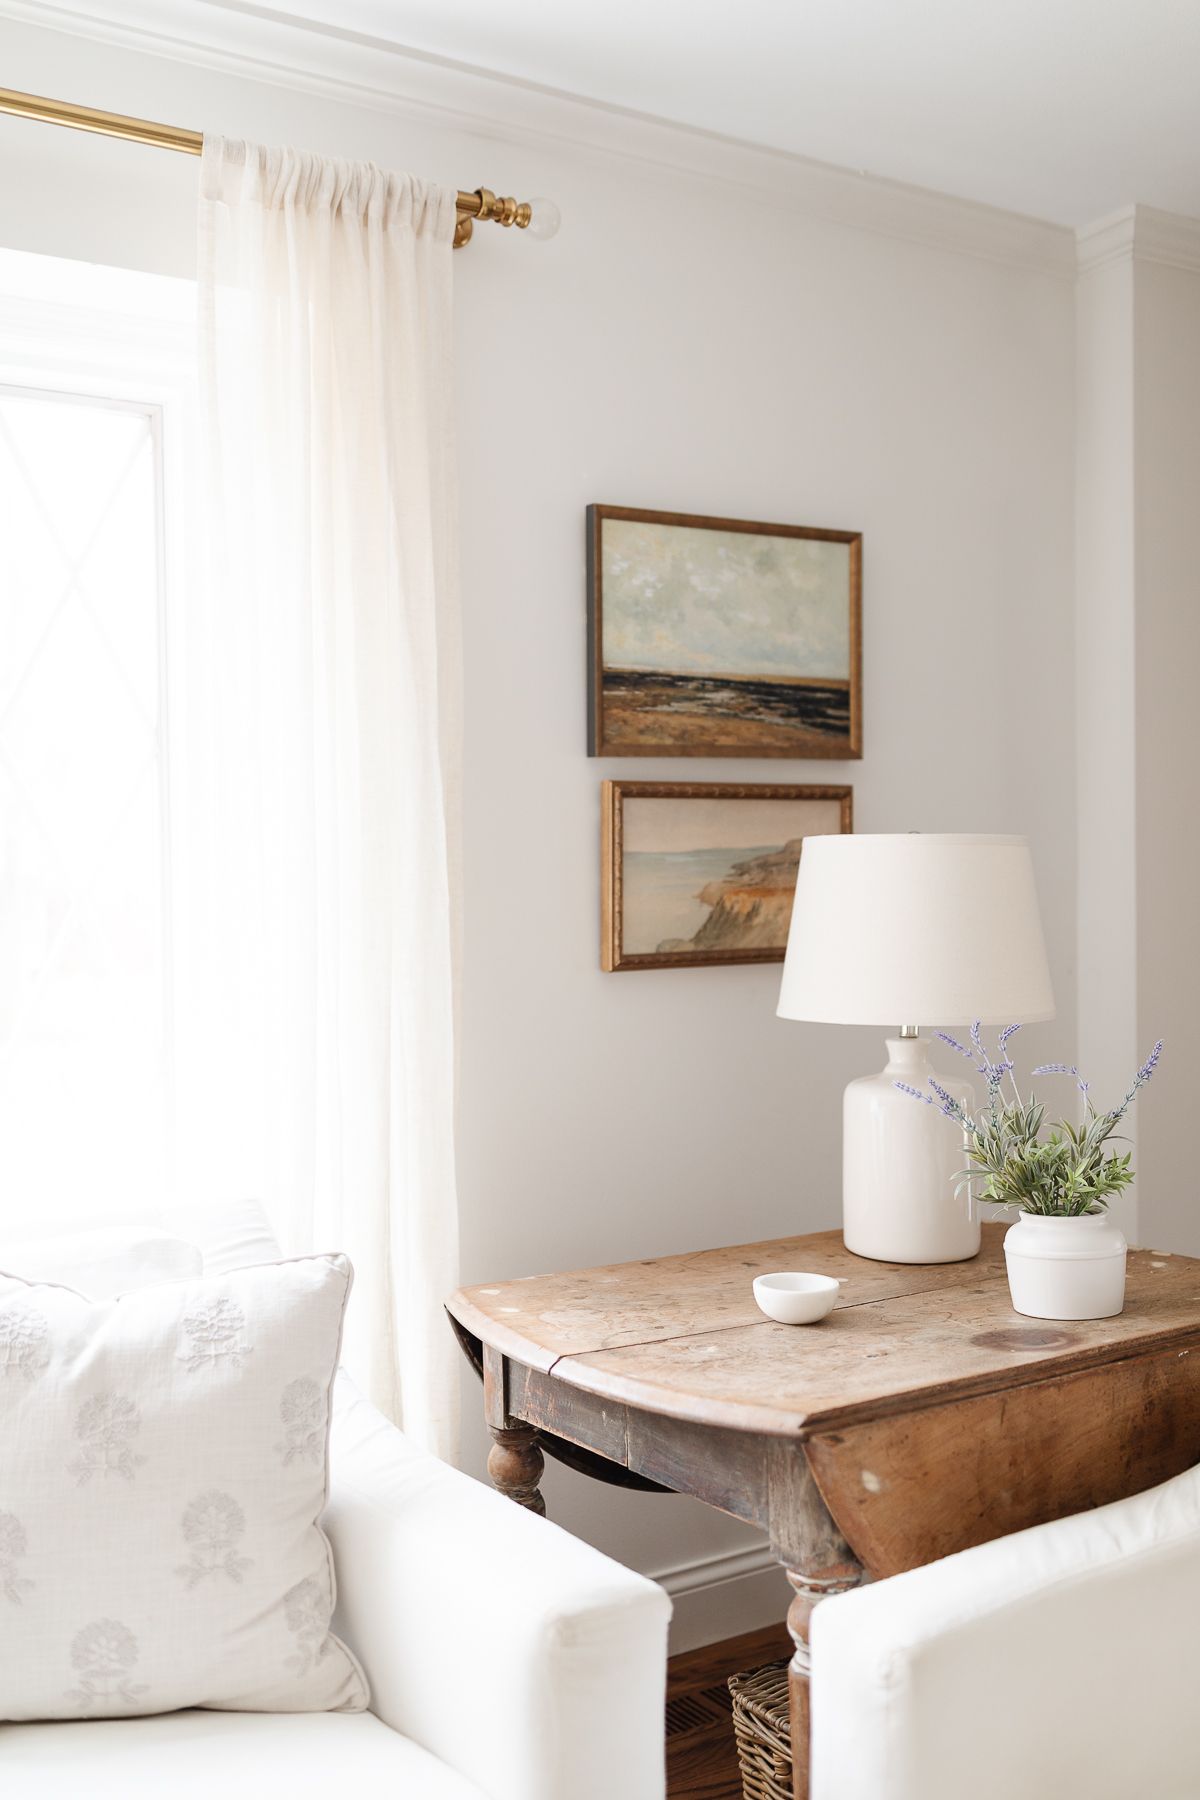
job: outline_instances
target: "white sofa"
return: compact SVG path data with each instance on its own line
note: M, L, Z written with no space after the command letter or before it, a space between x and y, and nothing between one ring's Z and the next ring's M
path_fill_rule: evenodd
M1128 1500L1003 1538L912 1572L821 1602L812 1618L812 1800L1120 1800L1196 1800L1200 1793L1200 1710L1197 1706L1196 1620L1200 1617L1200 1468Z
M0 1797L9 1800L346 1800L664 1800L664 1708L668 1599L658 1587L411 1445L341 1377L332 1431L332 1490L326 1523L334 1548L339 1594L335 1628L360 1656L371 1684L371 1711L361 1714L266 1715L195 1710L138 1719L0 1725ZM186 1221L213 1271L278 1254L256 1208L242 1208Z

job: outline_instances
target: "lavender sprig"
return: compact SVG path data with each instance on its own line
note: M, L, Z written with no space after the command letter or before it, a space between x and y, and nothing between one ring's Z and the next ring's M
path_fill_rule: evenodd
M1090 1089L1090 1083L1081 1077L1079 1070L1076 1066L1063 1063L1048 1063L1034 1068L1031 1073L1035 1076L1049 1074L1060 1074L1069 1076L1074 1078L1079 1092L1086 1097Z
M970 1121L969 1116L955 1098L930 1076L929 1083L941 1111L944 1115L964 1125L968 1125ZM929 1106L935 1106L935 1098L922 1090L897 1079L893 1085L900 1091Z
M974 1054L977 1058L975 1065L977 1072L983 1076L988 1090L989 1107L995 1112L1004 1077L1012 1073L1015 1064L1005 1055L1005 1048L1010 1038L1021 1027L1016 1024L1009 1025L998 1036L998 1060L993 1062L982 1041L980 1020L975 1020L970 1029L970 1038L973 1051L964 1054Z
M999 1060L993 1062L982 1042L981 1021L976 1020L970 1029L971 1046L965 1045L946 1031L936 1031L935 1036L960 1055L972 1061L977 1073L983 1076L988 1087L990 1103L997 1098L1005 1075L1012 1073L1015 1064L1005 1055L1006 1045L1014 1033L1020 1029L1020 1024L1010 1024L998 1036Z
M969 1116L959 1101L932 1077L927 1078L930 1086L937 1098L941 1103L941 1110L944 1115L964 1125L969 1122Z
M1155 1045L1147 1060L1137 1071L1132 1084L1119 1106L1106 1116L1114 1126L1122 1119L1135 1099L1139 1089L1149 1081L1156 1071L1163 1048L1163 1041L1159 1040Z

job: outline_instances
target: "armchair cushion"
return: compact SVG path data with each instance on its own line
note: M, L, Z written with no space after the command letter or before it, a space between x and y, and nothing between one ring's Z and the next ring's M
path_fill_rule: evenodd
M265 1800L330 1800L331 1795L363 1800L488 1800L479 1788L370 1714L241 1714L183 1711L146 1719L0 1725L0 1788L6 1800L177 1800L242 1800L259 1795Z

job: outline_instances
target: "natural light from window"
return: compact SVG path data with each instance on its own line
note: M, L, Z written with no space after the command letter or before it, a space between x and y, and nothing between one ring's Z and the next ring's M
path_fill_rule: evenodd
M140 385L135 334L109 325L101 367L87 347L110 271L96 271L95 293L79 288L79 265L57 265L75 272L71 304L51 304L22 342L22 316L36 300L26 293L0 320L0 539L4 551L0 587L0 1223L57 1225L119 1195L136 1207L168 1197L171 1034L164 659L167 599L161 376L150 349ZM153 291L153 278L123 277L123 307ZM46 263L48 258L20 258L23 272Z
M95 1181L95 1158L112 1159L139 1190L163 1165L164 984L162 823L165 800L160 749L160 611L157 435L155 413L132 406L10 389L0 391L0 514L5 520L6 601L0 612L0 813L7 825L0 846L0 1013L4 1031L0 1083L0 1146L9 1179L42 1194Z

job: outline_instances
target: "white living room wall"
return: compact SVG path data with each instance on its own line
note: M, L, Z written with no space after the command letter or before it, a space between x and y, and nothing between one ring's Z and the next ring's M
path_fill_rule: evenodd
M375 160L464 186L553 195L564 213L561 237L545 247L486 227L456 260L463 587L466 669L465 896L460 1137L464 1280L481 1280L833 1226L839 1217L840 1088L883 1056L876 1033L782 1024L773 1017L778 970L765 967L602 975L598 957L599 783L604 778L852 781L857 828L1027 831L1033 843L1061 1025L1039 1029L1034 1048L1065 1053L1074 1035L1075 911L1073 640L1073 244L1057 229L571 105L408 70L404 96L363 72L338 95L312 48L249 79L213 49L162 56L0 21L5 84L180 124ZM864 532L865 754L860 763L593 761L585 756L583 516L590 500L860 529ZM2 245L180 274L191 269L195 161L0 119L0 224ZM754 1533L682 1499L624 1494L550 1467L544 1484L551 1516L632 1565L666 1578L678 1601L681 1646L782 1616L787 1596ZM483 1470L478 1397L466 1383L467 1466Z

